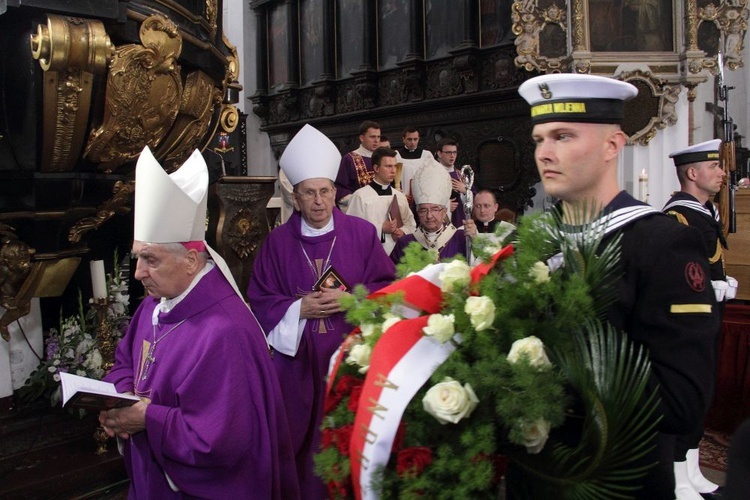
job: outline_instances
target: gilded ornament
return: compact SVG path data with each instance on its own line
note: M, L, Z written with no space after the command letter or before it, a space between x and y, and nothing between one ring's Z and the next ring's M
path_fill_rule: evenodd
M182 38L175 24L164 15L154 15L144 20L139 33L142 45L131 44L118 47L108 74L103 124L97 129L92 131L84 154L89 160L100 164L99 169L112 172L121 165L136 158L146 145L156 151L163 138L167 136L177 116L183 90L182 86L181 69L177 62L182 49Z

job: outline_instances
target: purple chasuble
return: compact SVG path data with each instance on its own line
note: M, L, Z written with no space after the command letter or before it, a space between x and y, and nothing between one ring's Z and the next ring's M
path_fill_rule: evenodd
M463 229L458 229L447 243L439 252L439 260L444 260L449 259L457 255L461 255L466 256L466 239ZM409 234L402 237L397 241L395 246L390 255L391 260L397 264L403 258L405 249L409 244L416 241L414 234ZM428 249L423 247L424 251Z
M336 203L342 198L353 193L353 192L367 184L360 184L357 175L355 164L351 153L347 153L342 158L335 183L336 191ZM372 161L371 158L362 156L368 172L373 173Z
M272 231L261 248L254 262L254 269L247 293L251 305L265 331L271 331L277 326L293 302L310 292L330 253L330 263L351 288L361 283L371 292L380 289L394 279L394 266L385 253L373 225L365 220L344 214L335 207L333 211L334 230L322 236L310 237L301 235L301 215L296 211L286 223ZM277 369L287 410L297 461L300 490L305 499L327 498L326 486L313 472L313 454L319 451L325 384L330 358L353 327L345 321L343 312L324 319L307 319L296 356L289 356L277 351L274 355L274 363ZM315 272L310 268L305 252L315 268Z
M187 296L168 313L162 313L155 329L152 325L152 313L159 301L151 296L144 299L133 317L126 335L117 347L114 366L105 378L121 392L130 391L151 399L146 411L146 428L123 441L124 460L131 482L129 498L153 499L190 497L217 498L264 498L283 499L299 497L292 446L278 380L259 324L216 267L200 280ZM149 348L155 341L154 360L146 371L143 365ZM176 493L169 487L165 472L180 491Z

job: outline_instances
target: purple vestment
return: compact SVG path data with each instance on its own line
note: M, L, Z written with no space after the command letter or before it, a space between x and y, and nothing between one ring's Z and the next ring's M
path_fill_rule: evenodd
M439 250L439 260L444 260L449 259L457 255L462 255L466 258L466 239L463 229L458 229L447 243ZM414 234L408 234L396 240L396 244L390 255L391 260L397 264L403 257L406 246L413 242L417 241Z
M332 266L351 288L360 283L373 292L394 280L394 266L385 253L372 224L360 218L345 215L337 209L333 209L334 230L322 236L310 237L301 235L301 215L296 211L285 224L273 230L264 243L255 260L253 274L248 289L248 299L266 333L274 330L293 303L312 290L317 278L310 267L305 252L319 275L330 252ZM305 499L327 498L326 486L313 472L313 454L319 451L320 429L325 391L325 383L331 357L347 334L352 330L352 325L345 322L344 313L338 313L326 319L307 319L296 355L292 356L274 352L274 363L277 368L287 409L297 461L300 490Z
M350 152L343 156L340 164L339 169L335 183L336 191L336 200L338 202L342 198L351 194L358 189L368 184L371 178L362 184L358 178L354 160L352 155L358 153ZM373 170L371 158L359 155L363 159L367 170L372 175Z
M251 313L218 269L214 268L202 278L183 300L167 313L160 313L158 326L152 327L152 313L159 300L147 296L136 311L126 335L117 347L115 364L104 380L114 383L119 392L132 392L151 399L146 411L146 428L123 442L124 461L131 481L130 498L157 499L190 496L209 498L264 498L283 499L299 497L292 446L279 384L261 328ZM154 361L146 370L143 363L149 347L155 340ZM165 472L180 491L175 493L169 486Z

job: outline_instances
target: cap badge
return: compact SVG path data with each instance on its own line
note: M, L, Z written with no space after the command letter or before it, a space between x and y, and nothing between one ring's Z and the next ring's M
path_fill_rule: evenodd
M547 84L545 83L540 83L538 86L541 93L541 96L545 99L550 99L552 98L552 94Z

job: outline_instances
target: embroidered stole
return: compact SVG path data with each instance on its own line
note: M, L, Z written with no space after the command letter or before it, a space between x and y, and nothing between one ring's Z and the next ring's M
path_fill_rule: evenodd
M374 172L368 170L367 166L362 156L355 152L350 152L349 154L352 158L358 183L360 187L364 187L370 183L374 176Z
M413 233L416 240L426 249L435 248L439 253L444 248L451 239L457 230L452 224L449 224L438 237L433 245L427 239L425 234L421 231L417 231Z

